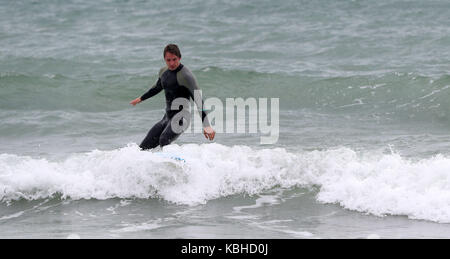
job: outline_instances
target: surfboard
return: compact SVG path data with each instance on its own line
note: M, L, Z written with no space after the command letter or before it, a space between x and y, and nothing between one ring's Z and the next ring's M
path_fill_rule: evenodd
M158 155L159 156L172 159L176 161L179 161L186 162L186 160L178 155L172 153L162 152L155 152L154 154Z

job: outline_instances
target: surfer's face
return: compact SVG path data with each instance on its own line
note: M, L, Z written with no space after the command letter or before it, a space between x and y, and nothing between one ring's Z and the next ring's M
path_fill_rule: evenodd
M166 52L164 59L165 59L166 64L169 69L170 70L174 70L179 66L181 58L169 52Z

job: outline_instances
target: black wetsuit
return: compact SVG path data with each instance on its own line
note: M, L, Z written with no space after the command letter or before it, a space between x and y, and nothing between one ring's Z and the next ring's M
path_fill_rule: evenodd
M155 85L150 88L145 94L141 96L141 102L155 95L164 90L166 101L166 112L162 120L155 124L150 130L145 138L140 145L140 148L145 149L156 148L159 144L161 147L169 144L175 140L187 127L190 120L190 114L181 114L181 107L175 104L176 108L172 107L172 105L177 98L184 98L185 102L189 102L191 97L196 103L201 115L203 123L203 126L209 126L209 122L203 109L203 102L200 94L194 98L194 91L199 90L195 78L189 69L181 64L173 71L165 67L160 70L158 80ZM177 125L181 127L172 127L172 125Z

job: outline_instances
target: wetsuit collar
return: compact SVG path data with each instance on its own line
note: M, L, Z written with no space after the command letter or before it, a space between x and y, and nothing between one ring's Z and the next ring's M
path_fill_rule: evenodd
M180 71L183 67L183 64L179 63L181 64L174 70L173 69L173 73L174 71L175 73Z

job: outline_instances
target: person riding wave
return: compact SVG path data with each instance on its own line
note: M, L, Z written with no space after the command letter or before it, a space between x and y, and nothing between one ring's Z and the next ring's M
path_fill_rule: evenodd
M158 146L162 147L171 143L178 138L187 127L186 122L191 121L181 111L173 108L174 101L179 98L183 98L188 101L192 98L201 112L201 116L203 124L203 133L208 140L213 140L215 136L215 132L209 123L206 112L203 109L203 102L202 98L195 95L199 89L195 77L187 67L180 63L181 59L181 53L177 45L170 44L165 47L163 54L167 66L160 68L158 80L146 93L130 102L130 104L134 106L139 103L154 96L164 89L166 100L166 111L164 117L152 127L140 145L141 149L145 150L154 148Z

